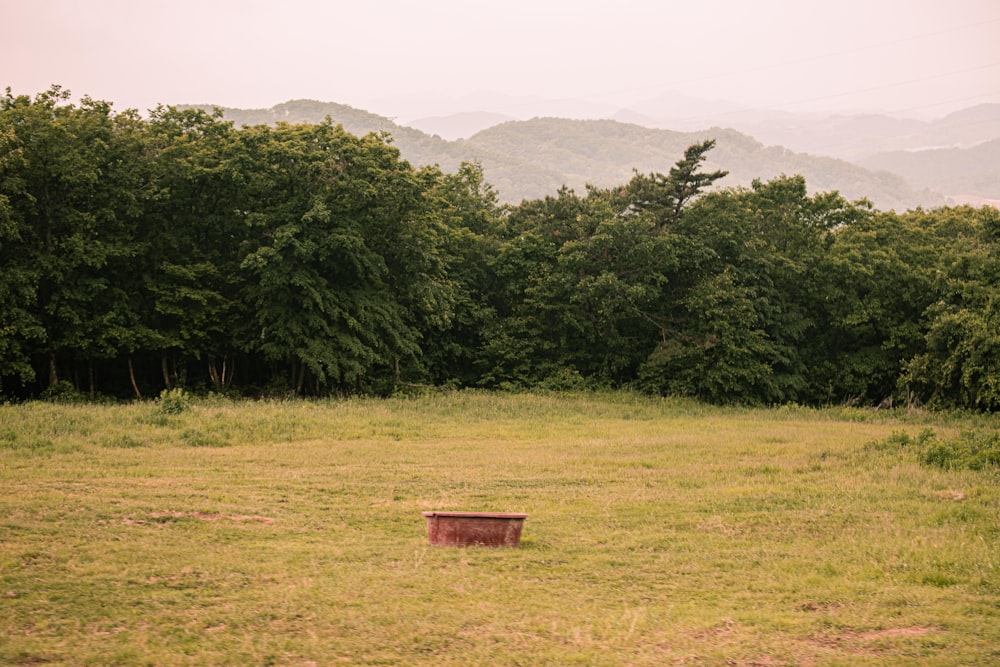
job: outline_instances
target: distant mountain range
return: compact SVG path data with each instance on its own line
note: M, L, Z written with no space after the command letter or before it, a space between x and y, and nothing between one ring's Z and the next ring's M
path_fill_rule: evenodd
M967 148L941 148L918 151L899 151L879 153L861 160L860 164L870 169L889 171L898 174L916 187L933 188L950 194L949 198L957 202L1000 206L1000 138Z
M868 158L882 152L926 150L936 148L969 148L1000 137L1000 104L984 104L953 113L932 122L867 114L820 117L797 115L739 124L738 128L766 143L780 144L798 151L834 156L862 163Z
M588 184L605 188L626 183L634 173L667 172L688 146L706 139L716 139L716 147L707 155L706 170L725 169L730 174L718 184L722 186L748 186L756 177L765 180L784 174L802 174L813 191L837 190L850 199L868 198L879 208L909 209L918 206L930 207L945 203L942 196L929 191L917 191L899 177L885 172L876 173L842 160L796 153L780 147L767 147L751 137L731 129L713 128L697 132L680 132L652 129L611 120L573 120L545 118L504 123L481 132L459 144L481 159L487 179L508 199L533 198L554 193L563 183L580 191Z
M649 126L671 122L662 115L671 102L668 98L614 113L617 119L574 119L550 117L515 120L516 100L499 110L422 116L404 126L387 117L335 103L298 100L256 110L223 108L224 116L239 125L285 122L319 122L328 116L355 135L379 130L389 133L405 159L416 165L436 164L446 171L454 171L462 161L478 161L504 201L512 202L549 196L565 185L580 191L588 184L606 188L627 182L634 172L666 172L689 145L707 138L716 139L717 147L709 153L707 168L728 170L730 174L720 186L747 186L755 178L768 179L781 174L802 174L813 191L839 190L848 199L869 198L877 208L902 210L961 202L1000 203L1000 105L982 105L929 122L867 115L826 117L737 111L725 103L704 103L702 116L674 117L678 127L709 117L740 122L694 131ZM673 109L696 110L687 99L688 106Z
M674 92L666 92L650 98L621 103L500 95L483 93L456 98L428 95L388 98L373 102L380 108L410 110L398 123L449 139L465 138L505 120L527 120L534 117L558 117L576 119L611 119L657 129L692 131L710 127L728 127L750 135L768 145L780 145L795 151L854 160L885 151L920 149L931 147L966 147L1000 137L1000 104L983 104L949 114L933 121L868 113L798 113L752 108L726 100L706 100Z

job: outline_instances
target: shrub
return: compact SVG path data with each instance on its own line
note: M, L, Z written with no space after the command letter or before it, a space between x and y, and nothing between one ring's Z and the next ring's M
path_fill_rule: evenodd
M158 399L158 411L162 414L168 415L179 414L189 409L191 400L189 394L179 387L174 389L162 391Z
M939 439L932 429L925 429L915 438L904 432L896 432L884 439L867 443L866 449L878 451L914 451L920 463L946 470L983 470L990 467L1000 468L1000 433L989 429L978 429L961 433L959 437L948 440Z
M894 432L886 438L868 443L865 448L879 451L898 451L918 449L924 449L931 446L938 441L933 430L928 428L923 430L915 439L904 431Z
M554 372L537 384L535 388L542 391L551 391L555 392L572 391L583 391L591 388L589 382L579 371L574 368L563 368Z
M56 403L82 403L88 400L87 395L79 391L69 381L62 380L48 387L41 393L40 398L45 401Z
M946 441L936 440L924 449L921 455L921 463L949 470L981 470L991 467L1000 467L1000 434L992 431L978 430L963 432L956 440Z

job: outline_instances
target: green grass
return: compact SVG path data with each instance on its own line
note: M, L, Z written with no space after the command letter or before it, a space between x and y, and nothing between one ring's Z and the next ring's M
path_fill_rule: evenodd
M408 399L254 403L193 400L172 414L153 403L117 406L31 404L0 407L0 665L964 665L1000 663L1000 475L996 468L950 469L923 463L919 452L896 444L932 429L941 443L971 426L996 432L996 420L843 409L727 409L623 394L497 395L464 392ZM421 512L429 509L527 512L520 549L428 547Z

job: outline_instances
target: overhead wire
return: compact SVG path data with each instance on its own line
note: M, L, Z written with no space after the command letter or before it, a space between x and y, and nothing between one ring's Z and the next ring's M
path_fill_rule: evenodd
M881 48L907 42L919 40L974 28L979 28L1000 22L1000 17L984 20L944 29L851 48L797 59L789 60L719 73L684 79L679 79L658 84L657 86L647 86L626 88L582 95L586 97L597 98L632 92L669 89L679 86L746 75L747 74L814 62Z

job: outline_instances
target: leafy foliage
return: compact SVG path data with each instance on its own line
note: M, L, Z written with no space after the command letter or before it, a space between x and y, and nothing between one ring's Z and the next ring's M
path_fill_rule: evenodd
M382 138L372 135L359 139L328 123L316 126L258 126L242 133L244 157L240 178L246 183L240 205L251 229L241 267L248 280L243 297L255 314L252 324L260 332L247 342L249 350L259 352L269 361L290 363L297 369L295 385L301 393L308 375L319 386L353 387L375 367L418 352L416 333L407 321L402 287L415 291L436 276L419 273L402 249L417 251L414 226L419 225L420 182Z
M962 433L960 437L951 441L942 441L932 440L925 448L921 455L921 462L946 469L959 469L982 470L988 467L1000 468L1000 435L994 431L971 431Z
M157 410L160 414L167 415L173 415L182 413L190 409L191 397L187 392L180 388L175 388L168 390L163 390L160 395L157 402Z
M911 384L935 405L995 411L1000 408L1000 213L993 208L974 209L963 207L931 215L920 213L912 215L933 231L935 244L934 281L938 298L927 306L924 313L926 328L922 331L925 347L907 362L901 382Z
M631 179L616 187L559 188L544 198L503 206L481 163L462 163L451 173L409 165L385 133L352 134L332 121L233 126L218 110L159 108L146 120L87 97L76 107L58 87L31 98L6 93L0 108L0 391L13 398L61 393L142 397L176 389L267 395L390 394L408 387L587 388L624 387L727 403L927 404L990 411L1000 409L1000 212L964 207L884 213L834 192L811 194L802 175L753 180L749 187L717 189L727 171L704 167L716 140L698 140L665 173L633 171ZM305 103L289 110L292 121L314 109Z
M992 468L1000 470L1000 433L991 429L980 429L964 431L956 438L948 439L940 439L932 429L924 429L916 438L904 432L897 432L882 440L869 443L866 448L883 451L912 451L922 464L948 470L982 470Z

